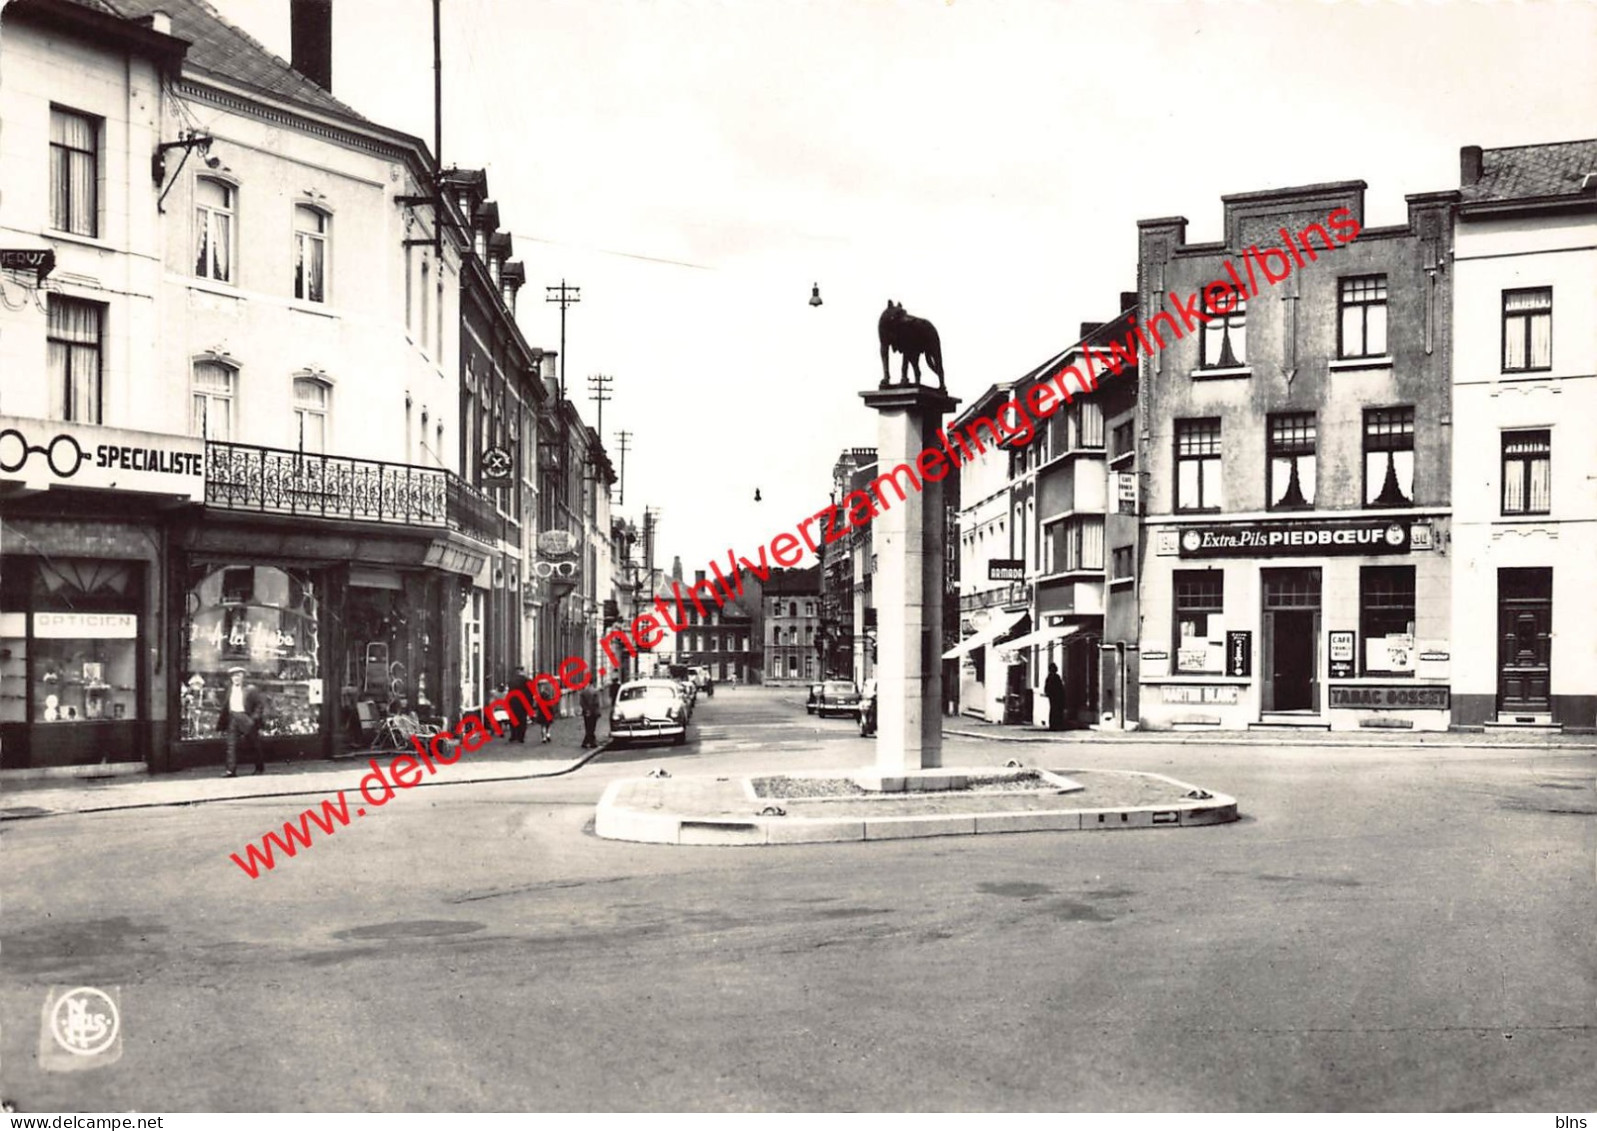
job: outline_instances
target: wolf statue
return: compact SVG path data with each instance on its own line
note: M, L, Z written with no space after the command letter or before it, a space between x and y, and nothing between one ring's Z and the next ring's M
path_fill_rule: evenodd
M922 384L920 358L924 355L928 365L938 378L940 391L946 391L939 336L931 321L908 314L902 305L890 300L880 317L878 327L883 375L880 387L885 389L890 383L888 358L890 349L902 354L901 385L907 385L910 367L914 368L916 385Z

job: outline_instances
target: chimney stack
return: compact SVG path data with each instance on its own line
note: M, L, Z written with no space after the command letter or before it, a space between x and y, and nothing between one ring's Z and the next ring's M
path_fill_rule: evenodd
M294 69L327 91L331 92L332 0L291 0L291 64Z
M1481 146L1465 146L1460 148L1460 179L1461 187L1466 187L1474 185L1480 181L1483 171L1483 152Z

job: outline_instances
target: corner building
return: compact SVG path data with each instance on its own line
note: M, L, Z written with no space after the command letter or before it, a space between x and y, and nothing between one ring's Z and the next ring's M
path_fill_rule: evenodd
M1140 367L1138 467L1145 471L1139 578L1138 706L1142 725L1151 729L1271 727L1447 729L1450 721L1450 274L1446 264L1450 195L1409 195L1407 224L1363 229L1363 181L1224 196L1224 239L1218 243L1187 244L1183 217L1139 223L1139 304L1149 339L1157 329L1165 342ZM1242 284L1256 281L1236 308L1177 338L1174 302L1230 276L1228 262Z

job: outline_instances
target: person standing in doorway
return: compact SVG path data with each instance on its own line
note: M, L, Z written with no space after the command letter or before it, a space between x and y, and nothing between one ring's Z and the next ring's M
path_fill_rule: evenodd
M240 667L234 667L229 672L230 682L224 714L223 727L226 739L226 777L236 777L238 748L242 742L254 756L255 774L264 774L264 757L260 734L265 712L265 700L258 688L244 683L245 671Z
M525 714L517 711L512 706L509 712L511 716L511 731L509 741L518 744L525 744L525 737L529 721ZM511 689L522 691L524 695L528 678L527 673L523 667L518 666L514 673ZM506 698L508 703L509 696L507 690Z
M1049 719L1048 730L1065 730L1064 718L1065 714L1065 688L1059 673L1057 664L1049 663L1048 674L1044 686L1044 693L1049 702Z
M591 683L580 692L579 701L584 724L584 736L581 744L583 748L592 748L597 746L595 731L600 711L600 695Z

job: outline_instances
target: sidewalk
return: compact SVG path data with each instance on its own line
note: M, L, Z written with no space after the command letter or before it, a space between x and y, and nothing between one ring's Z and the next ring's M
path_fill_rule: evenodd
M341 790L358 791L361 778L372 773L368 760L374 758L383 766L406 750L354 752L336 759L274 764L268 763L265 774L257 775L246 764L235 778L224 777L221 766L209 766L160 775L139 774L93 779L64 778L0 783L0 821L65 814L310 795L331 796ZM597 749L581 749L581 721L555 725L553 743L539 744L537 726L530 727L525 746L497 738L472 755L462 751L456 764L439 767L436 775L423 774L422 786L520 780L564 775L578 769L607 748L602 732Z
M963 717L945 720L943 735L1003 743L1070 745L1095 744L1360 747L1377 748L1450 748L1536 750L1576 750L1597 753L1597 734L1550 733L1539 731L1492 730L1482 733L1368 729L1356 731L1329 731L1312 729L1139 731L1081 729L1054 732L1037 726L1004 725Z

